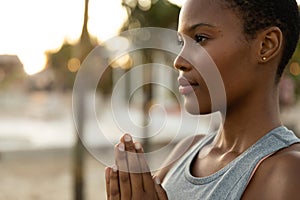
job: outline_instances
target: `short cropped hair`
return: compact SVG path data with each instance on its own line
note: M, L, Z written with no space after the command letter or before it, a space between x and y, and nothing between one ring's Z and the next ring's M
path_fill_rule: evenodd
M279 27L283 34L284 45L283 48L283 54L281 60L277 69L276 78L276 82L278 82L285 68L293 54L297 45L299 37L299 13L297 4L296 0L220 0L221 2L225 2L226 7L232 9L237 12L238 16L243 19L243 27L245 34L251 38L255 38L258 31L274 26Z

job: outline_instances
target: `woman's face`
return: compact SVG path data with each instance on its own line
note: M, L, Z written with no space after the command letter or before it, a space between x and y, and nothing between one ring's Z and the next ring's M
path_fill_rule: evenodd
M184 97L186 110L193 114L204 114L231 108L236 105L246 101L258 85L254 82L258 72L256 66L254 54L255 52L254 45L256 39L247 41L243 31L242 22L232 10L222 7L218 0L187 0L180 13L178 32L180 42L182 46L181 52L173 63L180 73L179 78L180 92Z

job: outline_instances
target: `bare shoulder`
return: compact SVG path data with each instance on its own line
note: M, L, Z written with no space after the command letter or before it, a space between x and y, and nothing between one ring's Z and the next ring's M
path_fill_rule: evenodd
M157 175L160 179L162 181L167 173L177 160L181 158L192 146L202 139L205 135L201 134L197 135L195 135L187 137L182 140L176 144L174 148L169 155L162 167L157 173Z
M300 177L300 144L298 143L279 151L261 163L250 182L244 194L243 199L254 199L258 197L262 200L267 199L277 200L282 199L287 199L291 200L295 199L299 199Z

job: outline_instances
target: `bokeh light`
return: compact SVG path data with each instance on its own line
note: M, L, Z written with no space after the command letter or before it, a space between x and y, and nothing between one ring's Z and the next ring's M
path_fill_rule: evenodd
M290 69L290 73L295 76L296 76L300 75L300 67L298 62L293 62L292 64L291 62L289 69Z
M81 62L80 61L78 58L71 58L68 62L67 66L69 70L69 71L73 72L77 72L79 70Z

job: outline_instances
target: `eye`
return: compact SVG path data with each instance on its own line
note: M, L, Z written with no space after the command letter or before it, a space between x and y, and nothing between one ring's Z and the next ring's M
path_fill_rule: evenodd
M201 43L207 40L208 38L209 37L200 34L196 34L198 35L195 35L195 40L197 43Z

